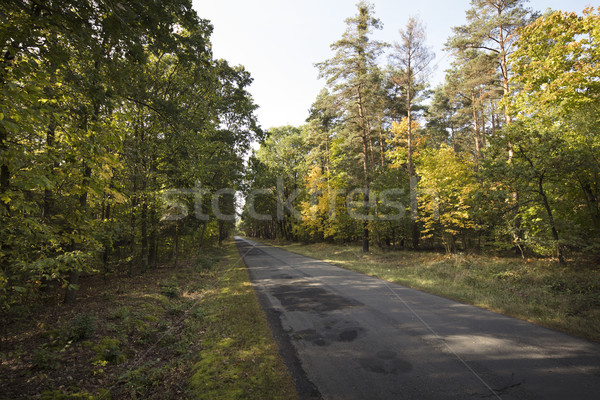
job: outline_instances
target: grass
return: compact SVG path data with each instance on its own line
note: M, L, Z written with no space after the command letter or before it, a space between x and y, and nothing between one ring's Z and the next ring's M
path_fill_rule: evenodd
M204 349L200 353L200 359L195 366L195 372L191 379L191 385L195 393L201 393L201 399L296 399L296 392L286 367L278 354L278 349L249 279L247 270L241 262L230 272L225 274L218 287L208 294L205 308L207 324L203 340ZM229 259L233 262L237 255L237 250L235 255L230 255Z
M302 244L267 241L267 242L297 253L326 261L341 267L488 309L594 341L600 342L600 269L596 264L572 263L564 266L550 260L504 258L480 255L450 255L429 252L385 251L374 247L369 254L363 254L358 246L326 244Z
M233 243L229 242L219 250L190 261L178 268L160 268L132 278L121 277L105 282L99 276L82 279L78 302L74 305L48 304L30 309L26 314L3 316L0 355L0 399L225 399L234 398L261 399L268 398L295 399L295 388L284 364L244 268Z

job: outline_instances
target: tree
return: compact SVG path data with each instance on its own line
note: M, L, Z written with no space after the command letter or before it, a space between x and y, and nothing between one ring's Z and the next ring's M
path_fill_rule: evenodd
M454 34L446 44L447 48L460 52L472 49L485 51L494 56L500 73L500 84L505 95L510 91L510 71L509 58L514 50L514 44L518 38L518 29L527 24L530 20L532 12L523 5L529 0L472 0L470 9L466 13L468 24L453 28ZM504 115L506 124L510 124L511 116L506 108Z
M110 265L128 265L131 274L140 261L142 271L154 264L159 254L159 244L172 242L170 227L160 225L159 218L166 205L158 194L162 189L193 188L197 181L209 177L216 187L234 187L240 183L243 170L243 153L249 149L251 140L262 134L253 114L256 107L246 89L252 80L243 67L231 67L224 60L213 60L209 41L212 27L208 21L199 19L188 0L130 0L117 3L90 1L51 1L9 0L0 4L0 46L2 57L0 61L0 308L5 308L27 296L36 297L49 282L57 281L66 288L65 300L74 299L80 272L94 272L101 264L105 273L122 271L111 270ZM208 225L212 239L220 240L231 226L212 215L206 224L188 217L179 224L184 242L201 230L200 244ZM223 209L233 215L233 202L221 196ZM194 200L186 199L193 215Z
M370 153L372 157L371 126L371 117L368 113L368 106L372 101L371 97L376 90L374 85L373 72L376 68L376 60L385 46L383 42L371 41L369 37L373 29L381 29L381 22L373 16L373 6L361 0L358 4L358 14L354 17L346 20L347 28L341 39L330 46L336 53L334 57L324 62L317 64L320 72L320 77L328 78L327 83L330 87L338 105L343 109L342 113L348 125L347 128L351 135L357 134L362 144L362 156L363 182L365 190L363 200L365 215L369 215L369 188L371 179L370 174ZM369 252L369 223L366 218L363 222L363 252Z
M421 212L420 219L423 224L425 237L439 236L447 252L452 252L456 250L456 237L463 237L463 249L467 249L466 233L475 227L471 213L473 206L474 194L477 189L477 182L474 175L473 163L461 159L453 150L446 145L442 145L439 149L430 149L421 156L417 170L421 179L419 187L420 206Z
M334 106L335 98L329 94L328 89L323 89L318 95L309 112L311 116L307 119L306 134L306 145L310 148L310 152L307 156L308 163L315 163L319 165L323 173L329 174L331 170L331 146L332 138L335 134L335 129L339 122L339 116L336 114Z
M552 234L556 256L563 262L562 242L585 241L596 247L582 236L596 237L599 230L598 196L600 165L598 161L600 142L597 135L599 106L600 90L600 70L598 66L600 33L598 12L588 7L580 17L574 13L555 12L539 18L529 26L522 28L516 50L511 58L515 74L512 80L513 90L504 99L507 108L516 115L517 125L511 132L511 137L519 146L519 156L522 160L527 173L535 177L537 200L546 215L547 225ZM571 233L565 238L560 237L560 221L576 221L587 234L573 232L571 224L564 223L562 230ZM576 192L563 190L575 182L580 190ZM559 188L563 194L553 193Z
M408 22L405 29L400 31L401 40L394 45L395 52L392 57L397 63L398 70L393 79L395 84L402 87L405 97L407 117L407 147L408 171L410 192L411 216L413 223L413 231L412 240L414 249L418 248L419 241L418 222L417 215L418 211L416 191L417 181L414 173L413 152L413 138L412 125L416 96L425 89L426 85L428 67L434 55L425 43L425 30L419 19L411 17Z
M298 203L297 196L303 186L303 178L306 174L306 163L305 156L307 152L305 135L303 129L290 126L271 128L267 133L267 137L257 152L257 158L264 163L274 177L276 181L270 183L278 196L279 211L276 216L279 223L278 227L281 234L286 240L292 240L294 236L294 227L300 222L296 220L297 216L292 213ZM291 199L291 204L286 203Z
M495 60L500 78L498 84L505 95L510 92L510 84L511 70L509 58L514 50L514 44L518 38L518 28L530 22L533 13L525 7L526 0L471 0L471 7L467 12L467 24L453 28L454 34L448 41L446 45L448 49L461 53L478 50L486 53ZM513 239L517 248L521 249L520 241L522 237L518 212L514 220ZM513 143L508 139L505 143L509 163L514 155ZM507 107L504 107L504 123L509 126L512 121L512 117ZM515 210L518 210L519 202L518 192L515 190L511 193L512 201L515 205Z
M477 50L464 50L457 55L452 67L447 73L445 90L457 107L457 112L469 118L471 122L469 152L474 154L474 158L477 170L480 169L487 141L485 115L487 100L499 101L501 94L497 89L497 76L494 64L494 57ZM495 130L495 110L490 108L491 120L491 130Z

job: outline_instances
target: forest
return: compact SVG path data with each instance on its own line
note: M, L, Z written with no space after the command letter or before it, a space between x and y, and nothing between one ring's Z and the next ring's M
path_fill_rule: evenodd
M90 0L37 1L11 0L1 3L0 114L0 308L5 311L18 304L38 298L51 288L62 287L64 302L74 301L81 275L132 276L167 262L176 265L184 254L222 242L235 228L252 237L311 242L361 243L366 253L372 245L396 249L436 249L448 252L483 252L552 258L561 263L582 255L596 257L600 252L599 100L600 90L600 13L591 7L578 14L558 11L541 14L527 8L524 0L473 0L464 25L455 27L445 46L453 62L442 84L432 89L428 82L434 56L427 44L426 30L418 18L410 17L393 45L372 39L373 32L382 26L371 3L360 2L342 37L331 45L333 57L315 65L326 85L312 104L306 124L262 130L254 113L257 107L247 89L252 82L249 71L212 56L211 23L196 14L189 0L107 2ZM236 226L236 192L242 192L246 201ZM213 201L198 201L199 193ZM261 146L252 152L252 142Z
M530 10L525 0L472 0L463 25L454 27L444 49L452 61L442 84L432 88L430 75L436 60L427 42L426 26L417 18L407 16L394 44L372 38L382 24L372 3L360 1L341 38L330 45L332 57L315 65L324 86L313 102L304 125L262 129L257 118L250 71L213 56L213 25L193 9L191 0L1 0L0 5L0 397L32 399L296 398L296 387L268 322L232 233L248 236L370 275L538 323L595 341L600 340L599 295L600 223L600 8L588 7L580 13Z
M65 0L55 1L9 0L0 3L0 308L3 312L18 304L40 298L49 288L64 287L64 301L74 300L80 276L99 273L108 278L121 274L135 275L166 261L177 264L177 255L221 241L233 227L233 221L211 217L193 219L195 202L188 191L199 187L212 192L222 187L237 188L244 174L243 155L262 134L253 112L257 108L247 90L253 79L244 68L212 57L210 21L199 18L189 0L107 2L91 0ZM225 194L221 198L223 212L234 207Z
M600 134L600 10L589 7L580 14L552 11L541 13L531 10L523 0L473 0L464 25L454 27L444 49L453 60L443 83L433 89L429 84L434 55L427 44L425 28L419 19L411 16L392 45L372 39L373 33L382 26L371 3L359 2L356 15L346 20L346 30L341 38L330 45L333 57L315 65L326 85L315 100L305 125L272 128L249 159L245 190L247 200L242 217L241 227L249 236L296 241L342 243L361 242L364 253L374 244L383 248L456 252L484 252L522 257L546 257L561 263L582 256L597 258L600 248Z

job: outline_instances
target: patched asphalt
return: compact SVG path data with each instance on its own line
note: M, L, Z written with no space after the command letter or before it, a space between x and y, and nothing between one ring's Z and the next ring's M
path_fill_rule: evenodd
M236 237L236 241L287 365L295 379L300 398L305 399L520 399L597 399L600 392L600 345L526 322L339 268L324 262L245 239Z

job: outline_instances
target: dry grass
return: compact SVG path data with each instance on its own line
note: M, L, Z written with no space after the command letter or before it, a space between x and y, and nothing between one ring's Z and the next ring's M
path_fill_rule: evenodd
M571 262L566 267L550 260L526 260L478 255L448 255L439 253L400 251L384 251L376 247L368 254L362 254L358 246L325 244L294 244L278 242L269 242L285 249L329 262L338 266L464 302L523 319L595 341L600 343L600 269L597 265Z

